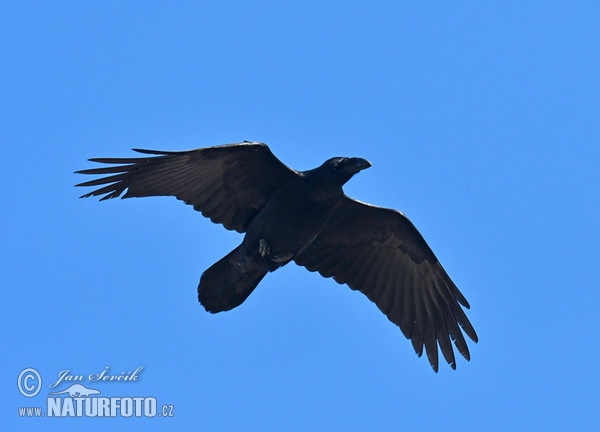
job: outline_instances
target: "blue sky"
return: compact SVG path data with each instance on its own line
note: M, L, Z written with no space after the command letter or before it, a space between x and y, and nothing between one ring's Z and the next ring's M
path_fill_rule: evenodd
M233 2L23 2L3 5L0 17L0 127L3 212L1 327L4 351L1 373L2 419L8 430L106 430L118 426L133 430L195 429L202 430L456 430L598 430L598 287L600 123L600 7L597 2L462 2ZM91 167L86 158L131 156L131 147L182 150L245 140L265 141L282 161L295 169L310 169L333 155L360 156L374 164L344 188L351 197L402 210L415 223L472 306L468 314L481 339L471 346L472 362L459 359L456 372L444 365L436 375L398 330L364 296L293 265L267 276L247 302L231 313L206 314L195 299L200 273L240 242L242 236L222 229L171 197L100 202L78 199L76 170ZM87 376L108 368L115 375L144 366L136 382L83 383L109 396L153 396L161 404L174 405L174 418L19 418L17 408L43 406L60 370ZM34 367L43 379L40 394L30 399L21 395L16 384L21 370Z

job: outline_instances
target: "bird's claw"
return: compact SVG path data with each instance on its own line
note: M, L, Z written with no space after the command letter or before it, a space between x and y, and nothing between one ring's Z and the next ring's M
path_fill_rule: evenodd
M262 257L266 257L266 256L270 255L271 250L270 245L267 241L266 239L262 238L259 241L259 252Z
M259 240L259 251L260 255L264 258L268 257L270 261L278 263L283 263L289 261L293 257L293 253L284 253L273 255L271 255L271 247L266 239L263 238Z

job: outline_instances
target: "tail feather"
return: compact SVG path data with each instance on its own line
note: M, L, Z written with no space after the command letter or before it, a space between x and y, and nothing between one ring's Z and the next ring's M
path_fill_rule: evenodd
M254 266L249 269L243 269L239 257L239 248L238 247L210 267L202 274L198 288L198 298L203 307L209 312L214 313L230 310L242 304L253 291L268 271L268 269L263 269L261 265Z

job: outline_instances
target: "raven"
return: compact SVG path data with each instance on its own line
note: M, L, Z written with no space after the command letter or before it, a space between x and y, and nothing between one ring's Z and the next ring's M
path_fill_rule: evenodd
M475 343L479 338L460 305L469 309L468 302L449 277L417 229L401 212L364 203L346 196L341 187L356 174L372 165L367 160L354 157L334 157L312 170L296 171L283 164L264 143L246 142L177 152L133 149L146 156L134 158L95 158L90 161L113 166L82 170L75 173L106 176L78 184L85 187L101 186L81 197L102 196L101 200L119 197L174 196L225 228L245 234L241 244L203 273L198 286L198 301L211 313L231 310L245 301L265 275L293 261L297 264L363 293L410 339L418 357L425 351L434 371L438 371L438 344L447 363L455 370L456 364L451 340L466 359L471 359L461 328Z

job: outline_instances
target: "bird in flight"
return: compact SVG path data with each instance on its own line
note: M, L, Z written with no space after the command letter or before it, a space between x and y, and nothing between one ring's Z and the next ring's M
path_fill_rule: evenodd
M110 166L82 170L75 173L103 176L77 185L85 187L99 187L81 197L100 196L102 200L120 197L174 196L225 228L245 234L241 244L202 273L198 288L198 300L208 312L215 313L230 310L242 304L266 274L292 262L363 293L410 339L418 357L425 351L434 371L438 371L438 345L448 364L455 370L456 364L452 342L467 361L470 356L463 332L476 343L479 338L461 307L469 308L469 304L447 274L415 226L399 211L370 205L349 197L343 191L343 185L359 172L372 166L367 160L355 157L333 157L314 170L296 171L283 164L264 143L244 142L185 151L162 151L133 149L143 156L134 158L95 158L89 160Z

